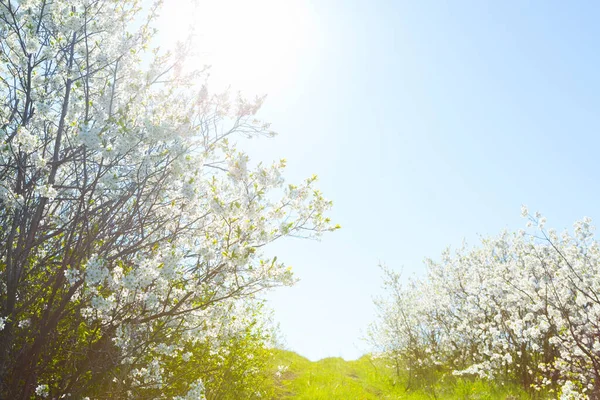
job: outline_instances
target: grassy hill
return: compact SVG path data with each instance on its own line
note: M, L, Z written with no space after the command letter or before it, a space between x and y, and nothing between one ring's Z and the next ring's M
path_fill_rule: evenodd
M392 370L386 366L383 360L371 359L368 355L354 361L346 361L340 358L328 358L313 362L293 352L281 350L274 350L274 368L280 370L277 399L336 400L405 399L409 400L434 399L448 399L499 400L528 398L515 388L498 387L479 380L459 379L452 379L444 385L438 385L432 390L407 391L402 381L395 378Z
M309 399L313 400L322 399L395 399L405 391L398 385L394 385L393 380L389 379L387 372L381 370L386 368L380 363L372 362L369 357L365 356L355 361L345 361L340 358L327 358L316 362L312 362L296 353L278 350L275 355L275 362L277 366L283 366L288 369L281 375L281 399Z

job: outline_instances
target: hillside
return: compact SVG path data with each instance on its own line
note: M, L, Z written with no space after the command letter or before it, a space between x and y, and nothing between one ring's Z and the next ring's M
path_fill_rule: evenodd
M499 400L528 398L517 390L494 386L478 380L456 379L452 378L444 385L438 385L432 390L424 390L406 391L404 381L395 379L391 369L386 366L383 360L371 359L368 355L354 361L346 361L341 358L328 358L313 362L291 351L274 350L274 365L275 371L280 370L277 399L320 400L355 400L400 399L415 400L436 398L441 399L472 399Z

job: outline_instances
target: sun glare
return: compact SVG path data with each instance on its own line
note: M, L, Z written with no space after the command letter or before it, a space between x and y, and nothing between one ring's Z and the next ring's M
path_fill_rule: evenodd
M256 1L224 0L176 1L166 1L161 21L160 37L163 44L167 46L185 38L192 29L194 33L194 50L196 54L195 62L211 65L211 85L226 86L255 94L278 92L284 88L294 79L295 71L314 54L319 39L317 22L308 2L295 1L260 0Z

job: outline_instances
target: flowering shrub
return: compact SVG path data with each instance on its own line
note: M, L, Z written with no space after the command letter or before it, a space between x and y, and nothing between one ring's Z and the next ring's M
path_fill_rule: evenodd
M384 268L390 297L377 301L381 313L379 322L372 327L371 338L383 354L399 357L412 368L425 366L429 370L444 367L455 375L469 375L501 382L517 382L528 390L562 394L562 398L600 398L600 329L598 322L600 315L600 245L593 237L594 228L588 218L574 224L574 233L565 232L561 234L545 228L545 219L540 215L531 216L524 207L523 215L529 219L528 226L536 229L530 232L504 233L497 237L484 239L478 248L463 247L454 252L445 250L440 261L427 260L427 277L404 285L398 273Z
M174 380L173 359L187 362L195 357L194 349L210 347L217 355L224 342L247 332L251 319L233 318L242 298L250 302L254 293L273 286L290 284L294 281L289 267L260 251L267 244L283 236L314 237L334 228L325 214L331 205L314 187L315 176L298 185L285 185L281 175L286 161L255 165L235 144L235 136L272 136L269 126L254 117L264 99L252 101L209 92L197 72L185 72L185 52L162 55L150 46L159 3L144 11L136 0L0 0L0 398L30 398L34 393L52 398L102 396L102 388L118 387L132 398L152 398ZM200 381L188 380L174 396L195 397L211 391Z

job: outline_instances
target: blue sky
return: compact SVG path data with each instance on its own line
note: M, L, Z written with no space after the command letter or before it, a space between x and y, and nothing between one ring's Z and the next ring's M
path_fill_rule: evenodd
M360 339L375 316L372 297L380 292L379 262L404 271L406 276L424 274L423 258L436 258L446 246L459 246L464 238L474 245L479 237L522 228L521 203L548 216L548 226L563 230L583 216L599 219L597 157L599 145L600 65L598 46L600 10L596 3L545 1L494 2L472 1L280 1L275 8L259 0L261 33L245 41L253 27L251 14L238 23L246 25L221 42L220 22L225 21L235 7L216 9L211 1L199 2L215 25L202 38L217 45L207 53L217 81L228 82L235 88L269 95L261 115L281 134L274 139L253 141L246 147L255 160L289 159L288 178L292 183L317 172L322 190L335 204L332 216L344 229L324 237L322 241L285 240L267 249L292 265L300 281L296 287L279 289L267 297L289 348L312 359L335 355L353 359L370 349ZM250 49L256 58L232 56Z

